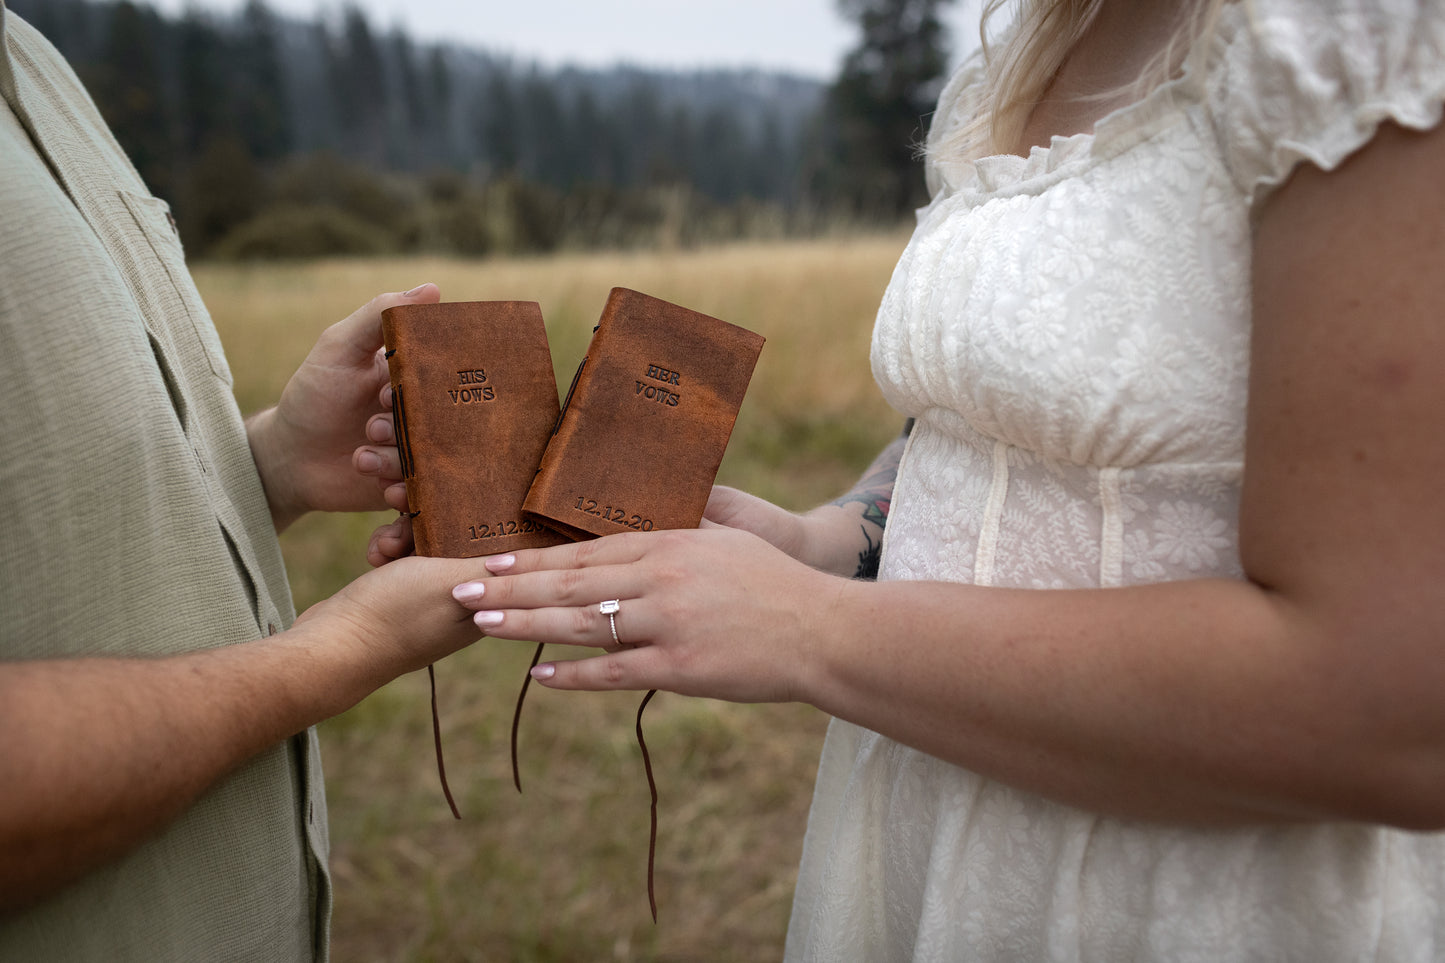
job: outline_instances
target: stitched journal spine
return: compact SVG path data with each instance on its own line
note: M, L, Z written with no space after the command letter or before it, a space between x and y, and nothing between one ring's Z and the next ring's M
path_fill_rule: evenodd
M470 557L561 543L564 539L521 513L521 506L559 413L556 384L540 308L535 302L499 301L395 306L383 312L383 331L394 403L393 415L418 555Z
M760 335L727 322L626 288L613 288L523 506L523 513L577 540L618 532L697 527L764 341Z

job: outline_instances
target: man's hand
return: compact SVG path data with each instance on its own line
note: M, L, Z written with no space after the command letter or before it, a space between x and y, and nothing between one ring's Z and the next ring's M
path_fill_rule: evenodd
M311 608L287 631L241 644L201 647L185 653L154 657L92 657L0 662L0 731L6 738L0 762L0 927L9 913L34 904L161 831L220 780L260 752L351 706L391 679L441 659L475 640L482 633L450 592L457 583L486 576L482 559L410 559L367 574Z
M410 303L436 303L441 297L436 285L424 284L404 293L384 293L325 331L286 386L277 405L247 419L250 443L278 532L309 511L364 511L388 508L387 490L400 484L401 474L389 416L389 378L382 347L381 313L391 306Z
M411 517L404 512L395 520L382 525L373 531L368 544L367 555L368 563L374 567L379 567L397 559L413 555L415 547Z

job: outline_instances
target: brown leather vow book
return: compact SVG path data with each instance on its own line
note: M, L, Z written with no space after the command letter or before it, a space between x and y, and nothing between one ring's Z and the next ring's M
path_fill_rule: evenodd
M394 420L418 555L471 558L566 541L522 514L521 506L559 414L557 388L540 307L534 302L500 301L401 305L383 311L383 331L394 398Z
M764 339L749 330L633 290L613 288L523 506L524 513L578 540L619 532L697 527L701 518Z

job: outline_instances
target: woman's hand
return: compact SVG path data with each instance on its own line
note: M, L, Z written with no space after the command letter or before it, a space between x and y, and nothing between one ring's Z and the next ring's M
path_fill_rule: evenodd
M808 539L804 518L763 499L740 490L723 486L714 486L705 509L702 527L720 526L750 532L791 557L803 562Z
M491 577L456 585L454 598L476 612L475 625L491 637L600 648L607 653L593 658L538 665L532 675L543 684L559 689L657 689L742 702L807 701L808 647L829 640L834 598L851 583L804 566L753 535L737 530L713 529L621 534L591 541L488 558L483 562ZM611 620L599 610L600 602L617 599L620 607Z
M839 502L821 506L803 515L796 514L750 494L722 486L714 486L705 510L702 527L726 527L751 533L792 558L821 571L851 577L859 574L860 559L876 546L876 539L881 536L881 526L864 526L860 508L848 506L846 497Z
M720 486L714 488L705 511L704 525L714 524L751 532L786 554L820 571L856 578L876 579L881 555L882 538L898 468L912 426L911 420L902 434L883 449L852 488L836 500L799 516L745 492Z

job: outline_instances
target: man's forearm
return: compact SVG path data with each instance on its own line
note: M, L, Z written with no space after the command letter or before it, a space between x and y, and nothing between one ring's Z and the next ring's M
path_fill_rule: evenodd
M174 819L219 780L252 757L362 697L367 683L327 663L325 651L294 630L265 640L156 659L90 658L0 664L0 731L6 734L0 757L0 887L0 913L32 903L138 844Z
M308 511L299 504L299 498L289 480L290 476L285 465L283 446L277 443L275 437L275 420L278 416L277 408L272 406L247 417L245 422L249 445L269 506L276 531L281 533Z

